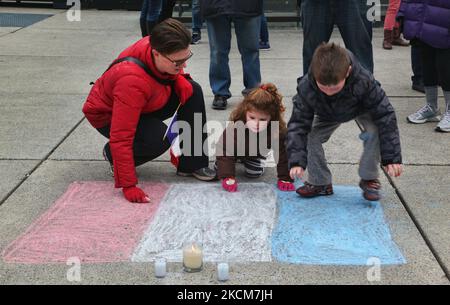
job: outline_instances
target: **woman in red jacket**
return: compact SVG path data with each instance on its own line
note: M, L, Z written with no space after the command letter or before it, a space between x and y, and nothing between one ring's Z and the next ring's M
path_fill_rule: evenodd
M183 72L187 60L193 55L189 48L191 40L191 35L184 25L173 19L167 19L154 28L150 37L145 37L123 51L112 65L95 83L83 107L83 111L90 124L109 140L103 151L105 157L113 167L116 188L122 188L127 201L142 203L149 202L149 197L137 186L136 167L158 157L170 148L170 143L165 134L168 126L162 122L170 117L178 110L177 120L187 122L194 131L194 116L201 117L202 129L206 121L205 106L201 87ZM215 171L208 168L208 156L202 149L200 155L181 154L177 167L177 174L183 176L193 176L206 182L215 179ZM203 138L201 144L206 141L207 134L191 132L191 144L199 142L194 140L195 136ZM194 152L193 146L189 151Z

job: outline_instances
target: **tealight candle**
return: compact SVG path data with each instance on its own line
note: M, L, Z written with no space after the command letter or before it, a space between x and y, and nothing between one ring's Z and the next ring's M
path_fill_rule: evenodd
M227 281L229 278L229 265L226 263L219 263L217 266L217 272L218 280L221 281Z
M187 243L183 248L183 266L185 271L188 272L197 272L201 270L203 265L203 250L201 244L197 243L193 242L195 243Z
M156 258L154 267L155 269L155 276L159 278L161 278L165 277L167 272L166 259L164 258Z

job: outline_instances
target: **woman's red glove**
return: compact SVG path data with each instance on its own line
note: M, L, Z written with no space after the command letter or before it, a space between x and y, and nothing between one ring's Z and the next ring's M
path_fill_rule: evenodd
M184 105L187 101L193 94L193 87L191 83L187 80L187 77L191 77L187 74L186 76L184 75L179 75L176 79L174 84L174 88L175 92L179 98L181 104Z
M293 183L288 181L278 180L277 186L279 190L284 191L295 191L295 187Z
M135 186L130 186L132 187L124 187L123 189L123 193L125 197L129 202L136 203L149 203L150 199L147 194L143 193L145 192L139 188Z
M235 178L231 177L230 178L226 178L222 180L222 186L226 191L231 192L237 192L238 183L237 182Z

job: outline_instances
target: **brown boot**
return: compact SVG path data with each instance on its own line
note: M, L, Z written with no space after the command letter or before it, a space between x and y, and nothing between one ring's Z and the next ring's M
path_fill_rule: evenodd
M405 46L405 47L410 45L409 42L403 39L401 34L399 28L394 28L393 30L393 34L392 45L399 46Z
M383 44L383 48L387 50L391 50L393 48L392 45L393 35L393 31L391 30L384 30L384 37Z

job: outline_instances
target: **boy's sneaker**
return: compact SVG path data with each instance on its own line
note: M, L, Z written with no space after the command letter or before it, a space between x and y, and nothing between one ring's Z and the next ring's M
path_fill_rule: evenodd
M195 45L199 43L201 39L201 32L194 31L192 34L191 43L191 44Z
M427 104L418 110L414 113L408 116L407 119L408 122L416 124L420 124L428 122L439 122L440 118L440 112L435 110L429 105Z
M362 178L359 184L360 187L363 191L363 197L367 200L372 201L376 201L380 200L381 197L380 192L381 188L381 184L379 180L378 179L368 180L364 180Z
M441 120L438 124L435 130L441 132L450 132L450 112L446 112Z
M260 41L259 44L259 50L270 50L271 48L269 42L264 42Z
M309 197L323 196L332 195L333 191L332 184L318 186L310 184L309 182L305 182L303 186L299 187L296 192L301 196L304 197L311 198Z
M104 146L103 152L103 156L106 162L107 161L108 162L110 169L109 167L110 171L110 174L113 178L114 176L114 169L113 164L109 159L106 152L106 148Z
M227 107L227 98L223 96L215 96L212 104L212 108L218 110L225 110Z
M211 181L217 179L216 175L216 171L208 167L204 167L193 172L189 173L177 171L177 175L184 177L194 176L197 179L203 181Z

